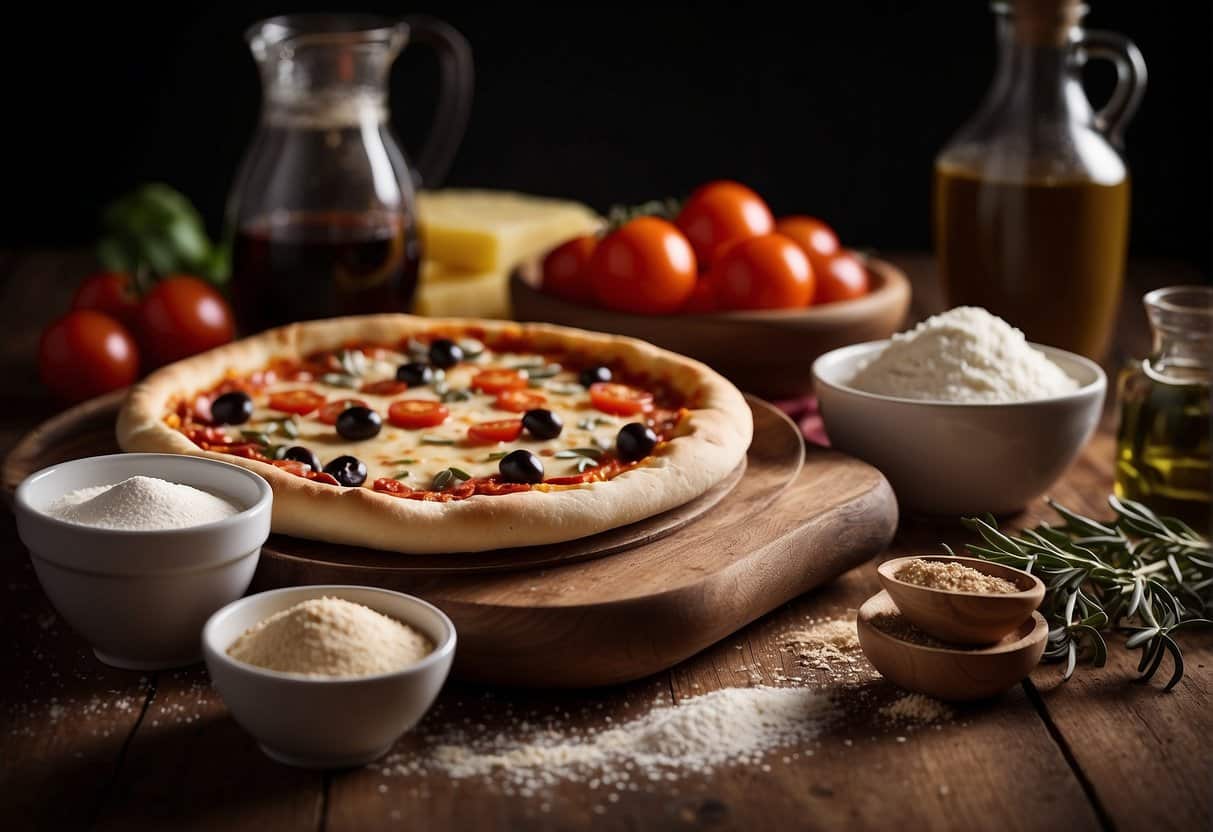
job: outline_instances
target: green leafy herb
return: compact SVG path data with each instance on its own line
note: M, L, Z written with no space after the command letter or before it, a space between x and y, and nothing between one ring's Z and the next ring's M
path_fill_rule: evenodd
M1213 551L1208 540L1178 519L1158 516L1142 504L1111 496L1109 502L1117 517L1110 524L1084 517L1050 500L1049 504L1064 521L1058 526L1044 524L1014 537L999 531L993 519L966 518L961 522L981 536L983 543L966 546L973 556L1032 572L1043 580L1048 590L1040 610L1050 624L1045 659L1066 662L1064 678L1069 679L1081 657L1098 667L1106 663L1108 646L1103 633L1114 630L1127 633L1126 648L1142 650L1138 670L1144 682L1153 677L1168 654L1174 670L1164 689L1171 690L1184 676L1183 656L1173 634L1182 629L1209 623L1208 617L1213 611Z
M486 458L486 461L496 461L502 459L510 453L509 451L495 451L489 453Z
M219 285L227 280L230 265L227 248L212 242L207 235L201 215L183 194L163 183L147 183L106 205L101 218L101 234L97 246L97 257L108 270L132 273L139 290L145 289L151 278L183 273L199 276Z
M549 382L545 388L554 393L566 395L574 395L578 393L583 392L585 388L581 384L565 383L553 383Z
M508 369L519 371L528 371L540 369L544 367L546 362L542 359L528 359L514 363L508 366Z
M432 482L432 489L436 491L442 491L454 484L456 480L461 481L465 481L471 478L470 474L463 470L455 467L451 467L439 471L435 476Z
M267 433L263 431L253 430L241 430L240 433L243 438L258 445L267 446L270 444L270 439Z
M286 452L290 448L286 445L282 444L274 444L266 447L265 452L264 450L265 455L271 459L278 460L285 459Z
M281 431L286 437L294 439L300 435L298 423L293 416L279 421L277 423Z
M397 474L393 475L393 479L400 480L408 478L410 474L410 472L406 470L395 473Z
M596 448L587 448L581 448L567 449L559 451L555 454L555 458L562 459L567 459L579 457L588 457L595 460L600 459L603 453L602 449Z
M439 394L441 399L444 403L455 402L462 402L470 400L472 396L471 392L466 389L452 389L445 390Z
M455 439L439 437L431 435L423 434L420 438L421 444L434 445L452 446L456 443Z
M395 460L391 461L387 464L396 465L409 465L417 463L419 461L417 459L409 458L402 458Z
M542 364L527 369L527 374L530 379L546 379L551 378L559 374L563 369L560 364L553 363L549 364Z
M672 221L681 210L682 201L674 198L666 198L661 200L652 200L636 205L614 205L609 208L608 215L608 230L613 230L636 218L644 216L654 216Z

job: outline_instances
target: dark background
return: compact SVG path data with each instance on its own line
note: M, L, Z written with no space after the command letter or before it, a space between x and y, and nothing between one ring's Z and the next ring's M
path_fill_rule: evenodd
M684 193L703 180L725 176L745 181L767 197L775 211L819 214L834 224L845 242L858 247L928 249L932 157L977 106L991 78L994 60L993 19L984 2L868 1L851 3L554 5L426 3L408 7L367 2L364 11L429 13L448 20L470 39L477 63L476 98L469 130L447 183L507 188L580 199L598 207ZM0 243L12 246L83 244L92 240L99 206L141 180L164 180L188 193L218 231L227 189L255 125L259 102L258 79L241 32L259 18L290 11L331 10L334 4L248 2L222 7L158 4L144 13L103 4L79 13L53 4L9 18L2 61L6 92L6 221L0 225ZM1133 178L1132 253L1179 258L1210 272L1213 139L1210 134L1213 23L1208 2L1094 2L1087 25L1125 32L1137 42L1149 66L1150 87L1127 136L1127 154ZM400 58L393 73L393 120L408 149L420 146L433 104L436 66L423 47ZM1092 98L1102 102L1113 73L1088 69Z

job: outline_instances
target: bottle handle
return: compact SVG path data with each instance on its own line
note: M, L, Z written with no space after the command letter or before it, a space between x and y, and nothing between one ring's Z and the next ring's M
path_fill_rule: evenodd
M1147 82L1147 70L1143 57L1134 43L1124 36L1114 32L1098 30L1085 30L1076 42L1080 52L1080 65L1089 58L1109 60L1115 66L1117 74L1116 86L1106 104L1094 114L1094 126L1101 132L1118 148L1123 145L1123 131L1135 113L1144 94Z
M409 40L426 44L435 50L439 63L439 91L436 110L429 135L417 157L416 171L421 183L430 188L438 186L448 173L467 127L472 100L474 73L471 48L465 38L449 24L425 15L410 15L401 19L409 28Z

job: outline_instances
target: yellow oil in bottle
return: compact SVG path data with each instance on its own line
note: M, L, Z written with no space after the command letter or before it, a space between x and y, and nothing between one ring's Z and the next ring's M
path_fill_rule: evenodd
M1209 533L1213 526L1211 459L1210 385L1207 375L1197 372L1157 372L1148 360L1124 370L1119 381L1121 416L1117 439L1115 479L1115 493L1120 497L1142 502L1161 515L1178 517L1200 532Z

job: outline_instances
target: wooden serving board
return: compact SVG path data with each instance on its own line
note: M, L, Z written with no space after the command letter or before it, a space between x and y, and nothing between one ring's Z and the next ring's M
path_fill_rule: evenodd
M634 680L674 665L793 598L840 575L888 546L897 525L897 506L890 487L878 470L842 454L805 445L795 425L771 405L751 398L756 434L744 467L729 481L688 506L613 532L565 544L423 559L272 535L264 548L253 588L325 583L374 585L416 594L440 606L454 621L459 635L455 672L463 678L489 683L551 687L586 687ZM19 443L4 463L4 486L9 496L25 475L62 460L117 451L112 429L120 395L85 403L43 424Z

